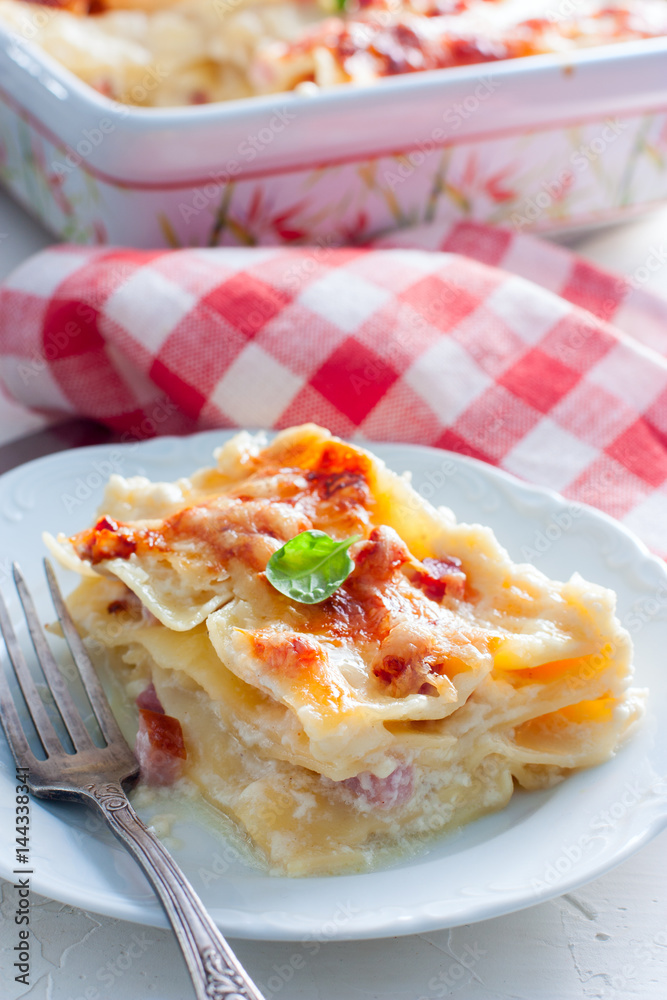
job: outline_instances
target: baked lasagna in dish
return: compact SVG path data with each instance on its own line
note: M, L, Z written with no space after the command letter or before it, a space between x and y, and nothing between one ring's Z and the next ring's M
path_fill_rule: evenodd
M314 424L285 430L270 441L241 432L216 452L216 464L170 484L112 475L96 523L71 537L45 538L62 565L81 573L82 581L67 603L95 658L103 655L131 701L136 701L137 752L146 784L193 782L212 805L234 820L272 871L293 876L366 870L392 854L506 805L517 785L526 790L549 788L575 770L608 760L642 714L642 694L631 688L631 639L614 615L614 593L575 576L566 583L552 581L532 565L514 565L488 527L457 522L451 510L433 507L369 451L345 443Z
M119 102L142 106L173 106L204 103L300 89L310 92L344 83L367 84L388 76L554 52L566 54L574 49L667 34L667 0L395 0L46 0L42 3L0 0L0 20L23 38L35 42L91 86Z

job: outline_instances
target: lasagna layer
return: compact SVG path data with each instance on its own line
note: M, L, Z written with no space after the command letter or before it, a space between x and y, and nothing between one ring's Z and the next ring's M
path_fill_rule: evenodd
M176 770L194 781L211 803L235 819L275 871L296 875L364 869L394 850L506 805L514 787L547 788L573 770L607 760L641 715L641 695L630 688L632 642L614 615L614 594L577 576L565 583L552 581L531 565L515 565L487 527L457 523L451 510L434 508L371 453L338 440L313 424L281 432L271 443L241 433L216 452L216 465L172 484L112 476L96 523L70 538L46 539L59 559L84 577L68 603L94 653L107 657L131 698L138 697L144 726L147 707L181 723L185 753ZM277 591L266 576L267 561L291 538L310 530L324 531L337 541L359 536L349 550L355 567L337 590L318 604L304 604ZM140 726L142 748L149 740Z

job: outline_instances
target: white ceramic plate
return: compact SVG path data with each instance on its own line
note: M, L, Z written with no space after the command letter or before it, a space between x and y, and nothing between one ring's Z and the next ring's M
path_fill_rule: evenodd
M462 521L489 523L515 560L530 558L549 575L563 580L577 569L584 577L617 590L619 616L634 635L637 683L650 689L648 716L641 731L610 763L575 775L549 792L516 794L507 809L469 825L459 833L431 844L423 853L376 873L331 878L275 879L241 863L222 841L185 813L173 826L174 854L224 932L235 937L295 940L355 939L421 932L495 917L560 895L606 872L656 835L667 823L667 727L657 722L667 691L664 657L667 646L667 568L619 524L594 510L571 504L552 492L531 487L474 460L423 447L383 444L372 447L396 471L412 470L414 486L430 500L451 506ZM145 474L154 479L172 479L210 462L212 450L228 433L209 432L189 438L164 438L133 445L92 447L56 454L14 469L0 479L0 580L15 621L19 621L18 604L9 576L10 561L17 558L34 590L44 621L51 617L42 568L42 530L74 532L90 522L109 473ZM31 825L32 890L105 915L157 926L167 925L162 910L136 864L92 815L75 805L32 801ZM14 764L3 738L0 747L0 874L14 879ZM66 589L75 581L60 575Z

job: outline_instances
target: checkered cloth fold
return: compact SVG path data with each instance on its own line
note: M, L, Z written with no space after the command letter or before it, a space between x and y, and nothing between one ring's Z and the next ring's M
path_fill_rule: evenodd
M445 229L411 230L368 248L233 248L160 251L59 246L37 255L18 268L0 290L0 375L10 398L40 414L83 415L107 424L128 439L220 426L282 427L312 419L344 437L417 442L475 456L529 480L601 508L635 530L657 553L667 554L667 303L553 246L529 237L465 222Z

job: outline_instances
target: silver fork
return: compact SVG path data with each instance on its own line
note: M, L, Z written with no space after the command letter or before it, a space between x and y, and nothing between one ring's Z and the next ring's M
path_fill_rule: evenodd
M163 905L178 940L191 976L197 1000L264 1000L215 925L195 891L161 842L151 833L132 808L123 786L138 779L139 769L136 758L121 733L83 643L68 612L51 565L45 560L46 574L57 616L106 744L102 749L93 742L42 630L33 601L18 565L14 563L14 578L38 661L74 748L74 753L66 752L46 710L15 634L5 602L0 598L0 626L14 671L47 759L36 758L24 733L4 670L0 667L0 717L18 768L28 768L27 784L34 795L41 798L81 801L98 812L142 868Z

